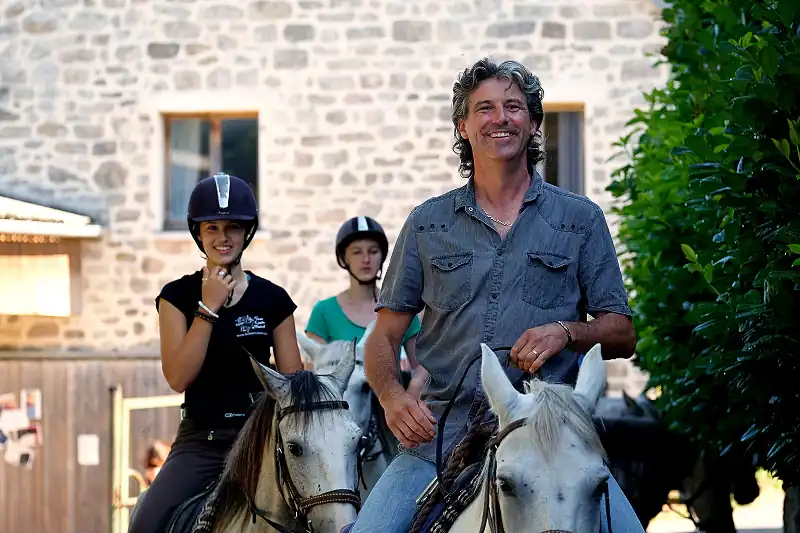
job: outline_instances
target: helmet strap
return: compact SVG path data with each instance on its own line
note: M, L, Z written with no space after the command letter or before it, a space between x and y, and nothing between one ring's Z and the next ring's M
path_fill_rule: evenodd
M375 286L377 282L382 278L382 265L374 277L369 280L363 280L357 277L352 271L349 264L345 261L342 262L345 264L345 269L353 279L355 279L360 285L364 286L368 286L370 285ZM373 297L375 302L377 303L377 297L375 294L376 290L373 290Z

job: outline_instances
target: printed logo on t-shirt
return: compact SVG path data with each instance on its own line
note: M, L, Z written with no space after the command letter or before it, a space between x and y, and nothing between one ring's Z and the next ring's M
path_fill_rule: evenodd
M235 326L239 328L239 332L236 337L240 337L254 335L266 335L266 325L264 319L257 316L253 317L249 315L243 315L245 316L238 317L235 322Z

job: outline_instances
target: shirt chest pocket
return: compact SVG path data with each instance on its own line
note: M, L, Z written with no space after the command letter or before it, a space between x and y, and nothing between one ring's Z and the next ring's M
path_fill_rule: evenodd
M430 281L425 283L424 298L430 306L445 310L451 310L459 307L471 299L473 260L473 252L468 252L445 255L435 256L430 259Z
M527 263L524 270L524 285L523 300L527 303L543 309L557 308L563 305L567 286L569 267L572 258L553 253L536 251L527 253Z

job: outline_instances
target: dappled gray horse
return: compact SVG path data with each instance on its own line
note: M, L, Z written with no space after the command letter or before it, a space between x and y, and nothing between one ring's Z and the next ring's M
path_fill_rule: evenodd
M383 411L367 381L363 365L364 345L375 324L374 320L368 327L358 344L351 341L335 341L325 344L321 344L309 338L301 332L297 332L298 345L313 363L315 368L322 371L336 366L348 351L355 350L356 364L347 384L343 396L361 429L363 436L361 452L362 479L359 486L361 494L364 499L397 453L397 440L385 424Z
M266 393L255 403L251 414L228 455L221 479L204 493L188 501L175 512L168 529L169 533L252 533L258 531L338 533L343 526L354 521L361 502L357 489L357 469L361 430L341 397L355 365L355 350L344 351L340 362L326 373L303 371L285 376L250 359ZM147 496L146 490L138 501Z
M605 386L606 372L599 344L589 351L580 369L575 388L533 379L524 383L524 393L517 392L495 354L486 344L481 344L481 382L491 410L497 417L497 429L474 467L479 471L464 484L456 482L456 489L444 501L444 507L435 512L430 504L442 500L435 490L422 497L423 505L417 510L412 531L463 533L490 531L494 533L553 532L587 532L608 531L600 525L607 516L609 472L605 464L605 454L591 418L596 403Z

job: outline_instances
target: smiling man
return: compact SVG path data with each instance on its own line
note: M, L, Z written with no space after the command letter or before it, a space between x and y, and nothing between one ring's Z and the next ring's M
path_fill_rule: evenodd
M588 199L545 183L534 167L543 157L539 130L543 119L542 92L539 79L518 62L495 63L485 58L462 72L454 86L452 106L456 153L460 155L460 175L468 180L464 186L423 203L412 211L400 232L381 293L376 327L366 344L365 371L386 413L388 425L404 447L371 492L351 533L409 531L417 498L435 476L435 423L449 401L455 398L443 432L443 449L445 458L462 438L484 399L477 365L471 366L460 391L457 384L470 363L480 352L480 343L514 349L499 352L511 360L507 372L512 382L519 382L524 372L537 372L541 379L575 385L580 356L598 342L606 359L633 355L635 334L615 250L602 210ZM395 360L401 340L413 317L424 308L423 326L416 345L417 360L431 375L421 398L412 396L398 383ZM618 484L611 478L609 485L612 529L616 532L644 531ZM596 319L587 323L587 313Z

